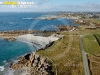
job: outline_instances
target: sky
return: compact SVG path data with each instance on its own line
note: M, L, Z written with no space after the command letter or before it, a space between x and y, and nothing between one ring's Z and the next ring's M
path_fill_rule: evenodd
M75 11L73 12L81 11L85 11L83 12L87 11L91 11L95 12L96 10L96 12L100 11L100 0L0 0L0 2L9 1L25 2L30 2L28 1L33 2L34 2L34 5L31 7L27 7L21 8L23 7L18 8L17 6L17 8L13 7L0 7L0 12L28 12L43 11Z

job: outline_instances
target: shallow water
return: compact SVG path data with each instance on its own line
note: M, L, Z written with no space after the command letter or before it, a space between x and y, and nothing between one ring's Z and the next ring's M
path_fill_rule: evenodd
M13 41L9 42L2 39L0 39L0 66L2 66L6 64L8 62L12 61L16 58L29 52L34 51L37 49L35 46L29 45L26 43L19 41Z

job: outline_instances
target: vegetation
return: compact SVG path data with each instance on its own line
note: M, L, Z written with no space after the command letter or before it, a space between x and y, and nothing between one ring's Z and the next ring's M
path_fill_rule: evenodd
M98 42L100 43L100 34L95 34L95 36Z
M92 23L96 23L96 24L100 23L100 20L98 19L88 19L86 20Z
M90 69L92 75L99 75L100 73L99 69L100 71L100 65L99 67L100 63L100 47L97 40L96 39L94 35L88 35L83 37L83 41L85 49L88 54L88 57ZM96 35L98 38L98 40L100 35L97 35L96 33Z
M88 26L92 27L93 24L94 27L98 25L99 27L100 21L100 20L96 18L86 18L86 17L81 15L83 22L85 22L85 25L84 23L80 26L78 26L76 31L68 32L64 31L66 32L59 32L64 35L64 37L54 43L52 46L45 50L38 51L37 54L39 54L43 56L44 57L50 58L49 59L50 61L48 62L53 62L53 69L55 73L55 75L56 75L56 69L58 74L59 75L84 75L83 63L81 54L80 50L79 39L80 35L84 35L84 37L82 38L85 50L88 55L89 64L92 75L99 75L100 73L100 65L99 67L100 63L100 57L99 59L100 55L100 47L94 35L92 34L100 34L100 29L91 30L87 29L84 29ZM99 40L100 40L100 35L96 35ZM65 13L64 17L66 15Z
M89 54L88 56L90 69L91 70L91 74L94 75L100 75L100 54L99 56L97 55L91 55Z
M84 29L84 26L80 26L77 28L80 28L76 31L68 32L58 32L60 33L66 36L64 36L64 37L54 43L52 46L45 50L38 51L37 54L39 54L43 56L44 57L48 57L50 60L50 62L53 62L53 70L55 71L55 75L56 75L56 71L55 64L57 68L57 71L58 75L84 75L83 61L82 60L81 53L80 49L79 40L80 35L86 35L83 37L83 41L85 49L88 54L88 58L90 61L90 56L94 55L96 54L97 56L100 52L100 47L98 43L93 34L100 34L100 30L99 29L95 30L90 30ZM91 72L93 71L92 69ZM93 68L93 65L91 64L92 65ZM95 73L94 75L96 75ZM90 62L91 63L91 60Z
M79 44L79 36L76 36L76 37L65 35L67 36L65 36L59 40L57 41L50 47L46 50L42 50L37 52L37 54L39 54L43 56L44 57L46 57L53 61L53 63L54 64L56 64L54 65L53 65L54 69L55 73L56 73L56 69L57 71L58 74L56 75L84 75L83 68L83 66L81 54ZM57 69L55 67L55 65L56 65ZM63 34L65 34L64 32Z
M95 35L86 35L88 36L84 36L83 39L84 47L87 53L92 54L100 53L100 47L95 37L93 36Z

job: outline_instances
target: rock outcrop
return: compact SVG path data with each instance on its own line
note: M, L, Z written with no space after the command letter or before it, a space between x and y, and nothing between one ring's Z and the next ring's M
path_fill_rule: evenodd
M10 65L10 68L14 69L16 73L16 70L19 75L22 75L23 73L26 74L25 72L24 68L25 69L28 69L26 70L28 74L29 75L54 75L54 73L52 71L52 65L48 63L47 59L45 58L40 57L40 55L36 55L33 51L33 53L25 55L24 57L21 57L17 60L19 60L16 64L15 62ZM21 70L23 69L24 71L23 72L21 71L21 74L20 71ZM13 74L16 75L16 74L17 73ZM18 73L18 72L19 72L19 73Z
M4 38L4 40L11 41L15 41L16 39L12 37L7 37L9 38Z

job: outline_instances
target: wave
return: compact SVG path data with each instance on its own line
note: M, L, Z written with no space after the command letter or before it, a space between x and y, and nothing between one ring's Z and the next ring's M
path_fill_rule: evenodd
M31 17L29 18L21 18L24 19L28 19L29 20L34 18Z
M4 71L4 66L0 66L0 71Z
M8 22L8 24L13 24L13 22Z
M15 70L8 68L4 73L3 75L14 75L14 72Z
M6 63L8 61L5 60L2 62Z

